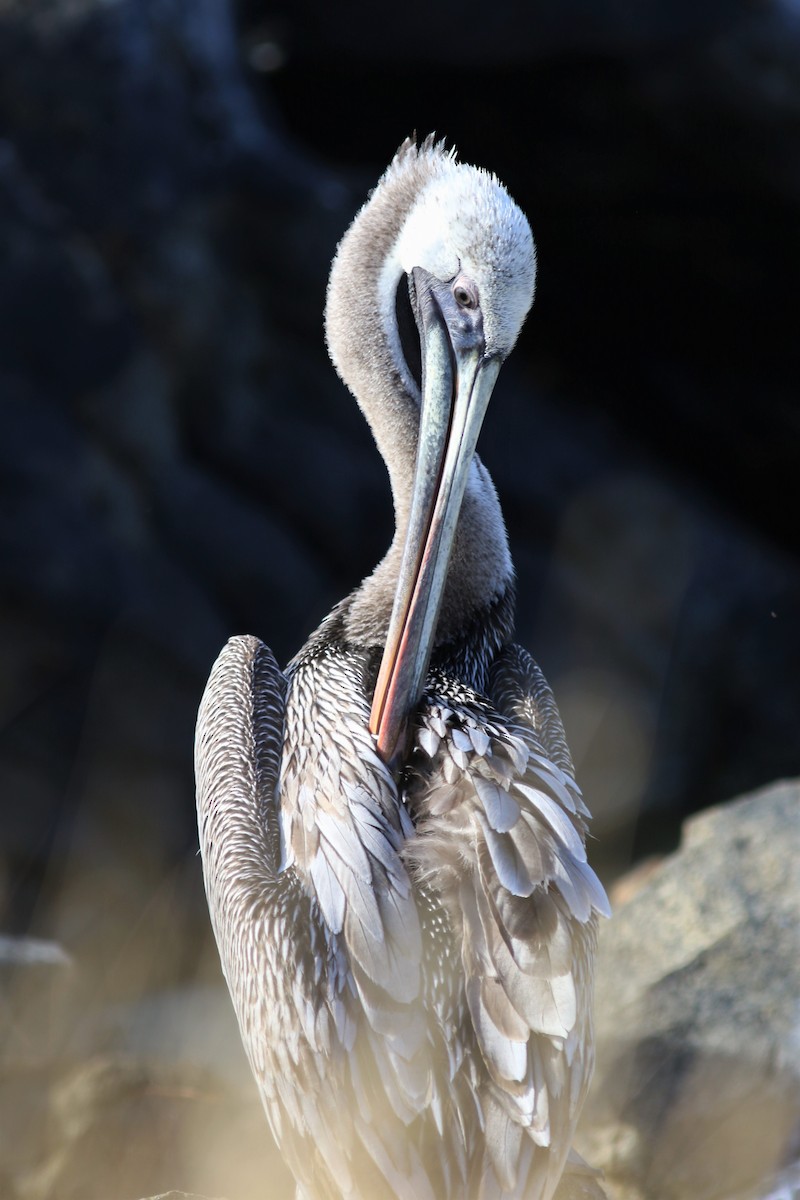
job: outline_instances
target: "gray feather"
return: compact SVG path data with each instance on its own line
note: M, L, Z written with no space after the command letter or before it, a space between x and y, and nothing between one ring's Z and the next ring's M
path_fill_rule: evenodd
M516 782L515 787L530 803L546 822L567 848L572 856L580 861L585 861L586 855L584 844L573 823L554 800L543 791L522 782Z
M524 860L518 851L510 835L498 833L490 826L483 814L479 812L478 817L483 830L489 852L500 883L515 896L530 896L534 883Z
M474 786L482 804L489 823L496 832L503 833L511 829L519 819L520 813L520 806L509 793L493 782L475 773L473 777Z

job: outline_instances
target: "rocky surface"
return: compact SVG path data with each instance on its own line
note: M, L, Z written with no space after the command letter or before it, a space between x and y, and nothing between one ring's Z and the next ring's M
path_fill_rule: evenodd
M211 1196L229 1195L235 1200L256 1199L263 1191L263 1179L271 1179L276 1200L291 1200L292 1188L271 1139L243 1056L229 1000L218 979L214 991L185 987L181 993L152 993L124 1007L110 1003L98 972L69 958L59 946L28 939L0 938L0 1195L5 1200L125 1200L162 1190L172 1182Z
M92 1059L65 1070L50 1089L45 1152L40 1161L15 1177L15 1196L22 1200L126 1200L162 1189L165 1183L175 1182L208 1196L228 1195L233 1198L263 1195L265 1178L270 1181L270 1194L291 1200L285 1172L267 1136L261 1111L223 1087L215 1078L187 1064L177 1067L118 1057Z
M15 1196L13 1180L31 1162L36 1160L42 1151L42 1119L65 1026L64 994L73 973L73 964L60 946L35 939L0 936L0 1196Z
M686 823L681 849L667 860L602 930L597 985L597 1069L585 1120L584 1155L606 1171L611 1194L667 1200L728 1200L740 1196L765 1196L785 1185L772 1182L799 1157L800 1143L800 785L786 782L701 814Z
M210 1200L210 1198L200 1196L196 1194L190 1194L173 1190L167 1193L162 1193L158 1196L148 1198L148 1200Z
M579 1152L605 1177L573 1176L561 1189L558 1200L794 1200L800 1187L800 1042L797 1031L800 975L800 783L786 781L698 815L686 824L680 850L658 864L649 864L616 890L627 897L601 931L597 985L597 1070L578 1139ZM4 960L15 965L0 972L0 1002L5 1003L10 981L21 972L63 971L71 985L52 992L49 1011L62 1038L40 1041L41 1009L17 1010L15 1038L36 1042L38 1053L25 1060L13 1053L13 1040L0 1047L0 1180L8 1200L125 1200L171 1183L235 1200L259 1200L269 1179L271 1200L291 1200L292 1186L271 1139L245 1063L227 994L219 983L154 992L121 1007L95 995L87 1012L78 970L55 947L9 947Z
M148 1200L210 1200L210 1198L200 1196L196 1194L190 1194L173 1190L167 1193L163 1193L158 1196L148 1198Z
M483 442L504 503L519 573L520 637L542 661L561 699L609 873L673 834L680 814L799 768L796 609L800 589L793 521L771 482L792 471L797 339L775 296L798 275L797 181L789 166L799 85L790 51L799 35L785 6L647 4L623 37L619 4L598 3L591 28L558 8L496 6L492 39L458 20L436 67L436 40L415 38L407 53L353 6L347 47L333 55L327 16L304 24L300 7L266 20L258 5L230 0L9 0L0 7L0 421L0 646L4 660L0 715L0 928L34 929L99 959L183 868L194 841L189 757L195 709L210 662L230 632L257 632L286 660L324 613L377 561L389 537L391 514L384 473L357 412L326 361L321 326L326 271L337 239L399 139L411 128L438 128L507 178L535 224L542 266L535 314L502 378ZM451 102L467 60L475 87L469 116ZM408 77L394 87L393 60Z
M14 1162L6 1156L3 1195L10 1200L122 1200L154 1194L173 1182L208 1197L227 1196L234 1200L263 1197L266 1179L274 1200L291 1200L294 1190L268 1133L261 1108L251 1094L236 1092L210 1074L186 1063L173 1067L117 1055L60 1065L43 1090L45 1104ZM36 1110L28 1106L28 1122L35 1118Z
M63 1032L63 996L70 985L73 968L72 960L59 945L37 939L0 936L0 1060L6 1070L32 1070L50 1062Z

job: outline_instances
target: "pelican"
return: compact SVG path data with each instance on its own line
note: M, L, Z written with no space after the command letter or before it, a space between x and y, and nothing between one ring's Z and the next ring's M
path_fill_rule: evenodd
M598 915L609 912L605 892L585 857L586 818L556 705L540 668L513 640L513 570L497 494L474 446L500 366L514 345L533 299L537 260L528 221L497 179L430 139L404 143L337 248L327 294L326 335L332 361L369 423L389 472L396 516L395 539L376 570L331 612L284 671L256 637L231 638L214 666L201 705L195 742L199 836L210 916L244 1044L274 1136L305 1200L550 1200L562 1176L592 1067L592 979Z

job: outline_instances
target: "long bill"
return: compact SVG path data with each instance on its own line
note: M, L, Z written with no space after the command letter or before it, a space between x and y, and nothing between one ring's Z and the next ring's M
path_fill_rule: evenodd
M423 342L423 380L420 428L410 516L389 629L374 694L369 726L382 759L393 767L404 750L409 721L419 703L427 673L463 496L479 433L501 363L484 357L482 344L458 344L458 337L452 338L434 295L428 294L420 322Z

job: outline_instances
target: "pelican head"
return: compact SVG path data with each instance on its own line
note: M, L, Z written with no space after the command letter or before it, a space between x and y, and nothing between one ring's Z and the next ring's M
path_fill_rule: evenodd
M482 169L459 163L451 153L434 159L437 169L409 212L381 273L381 312L392 333L391 302L403 274L412 278L415 270L423 270L451 293L462 313L472 311L481 318L484 356L502 361L513 347L533 301L536 271L535 247L527 219L495 176ZM458 326L452 332L458 337Z
M369 721L382 757L390 764L402 756L407 720L419 702L433 646L489 601L512 576L504 529L489 475L475 457L477 439L500 366L513 347L534 297L536 266L534 243L527 219L495 176L457 161L455 155L429 139L420 147L405 143L341 243L332 271L326 318L329 349L337 369L356 396L371 425L391 475L398 529L392 550L356 599L356 614L367 605L373 630L386 638ZM394 597L386 604L387 584Z

